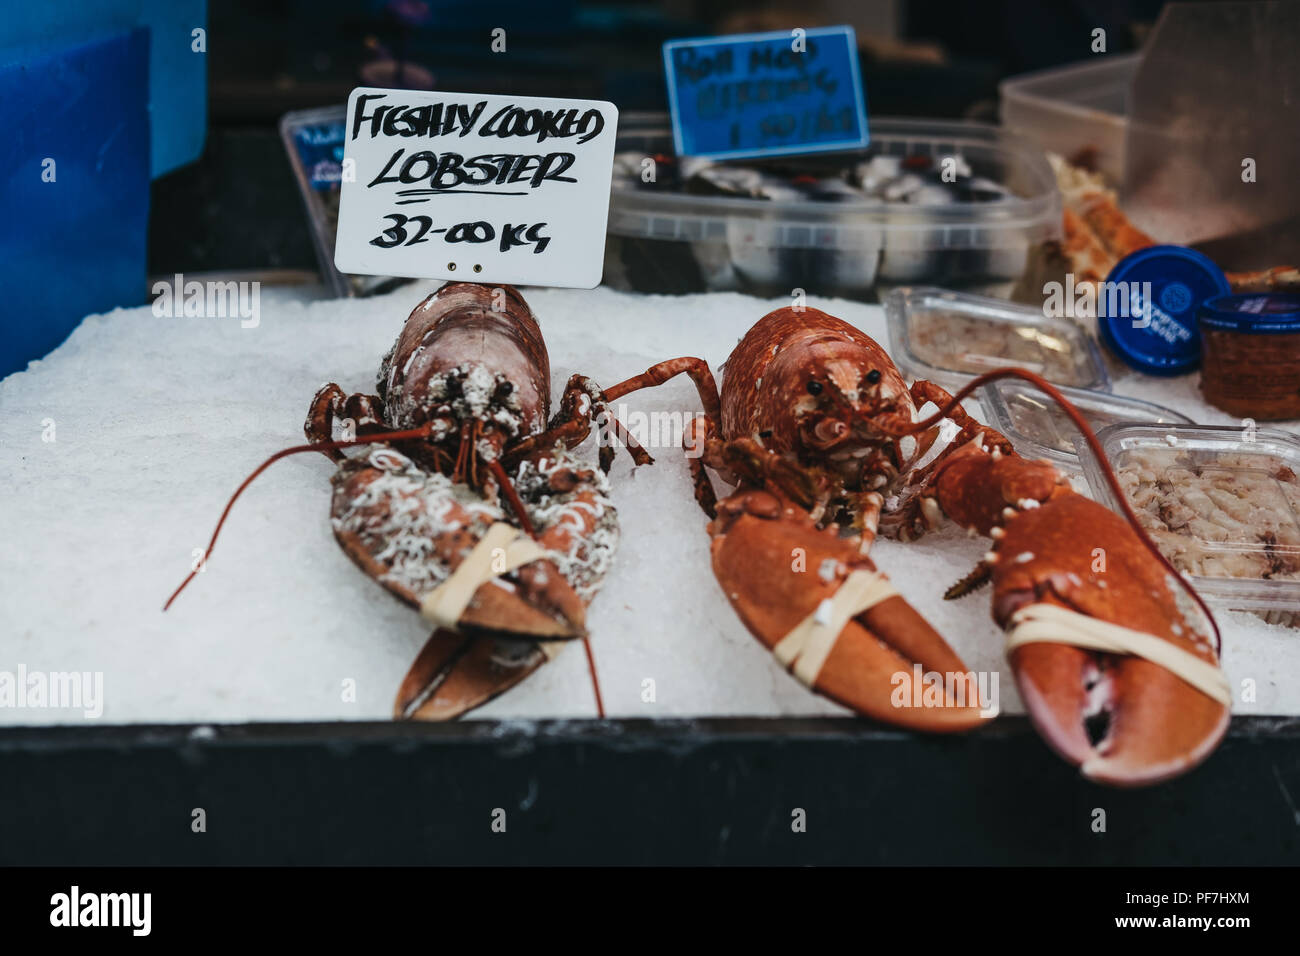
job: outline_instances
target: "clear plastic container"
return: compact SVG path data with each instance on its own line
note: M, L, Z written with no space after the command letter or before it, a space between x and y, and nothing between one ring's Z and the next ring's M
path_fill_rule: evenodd
M1230 608L1253 611L1275 623L1300 624L1300 438L1280 430L1171 424L1165 425L1120 424L1103 429L1098 436L1104 452L1141 521L1166 556L1205 597ZM1118 507L1092 452L1080 442L1077 446L1089 485L1098 501Z
M1079 430L1055 401L1030 383L1012 378L993 382L983 387L978 394L980 403L991 426L1004 434L1023 457L1045 459L1070 472L1081 472L1083 468L1074 441L1080 437ZM1060 390L1082 415L1095 432L1113 424L1130 423L1161 424L1192 424L1190 418L1163 406L1137 399L1101 392L1061 386Z
M1031 245L1060 236L1061 207L1053 173L1040 150L994 126L972 123L873 118L870 147L865 151L804 157L716 163L672 156L672 139L666 117L624 123L618 135L604 279L614 287L661 293L742 290L770 296L801 288L820 294L870 298L878 282L973 283L1016 280L1023 273ZM927 189L904 201L887 201L859 188L858 165L882 156L939 164L950 157L967 180L985 183L998 198L957 202L940 188ZM761 198L718 190L710 194L694 192L706 167L733 190L744 190L746 175L770 184ZM645 161L653 161L654 181L645 181Z
M333 264L341 183L341 165L346 123L346 106L340 105L286 113L280 123L281 137L305 207L323 282L339 297L379 294L410 280L387 277L342 274Z
M1069 158L1085 152L1095 152L1097 169L1112 183L1123 184L1130 90L1142 60L1142 53L1101 55L1075 64L1010 77L1000 83L1000 120L1005 127L1047 150Z
M1038 374L1054 384L1104 391L1110 390L1110 382L1095 338L1068 320L1046 317L1041 309L932 287L897 288L884 299L892 358L909 377L929 380L953 391L978 375L1001 367L1016 366Z

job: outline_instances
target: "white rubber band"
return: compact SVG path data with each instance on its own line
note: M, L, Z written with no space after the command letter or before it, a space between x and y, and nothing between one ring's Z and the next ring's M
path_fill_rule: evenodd
M898 594L883 573L857 570L850 574L832 596L822 601L816 610L802 621L774 646L772 652L787 669L794 662L793 675L810 688L814 685L841 632L852 617Z
M1012 616L1006 642L1007 652L1028 643L1059 643L1112 653L1137 656L1163 667L1193 687L1225 706L1231 707L1231 689L1226 677L1219 667L1157 636L1100 620L1053 604L1037 603L1023 607Z
M436 626L454 629L478 588L487 581L545 556L545 552L538 544L515 527L502 522L496 522L492 526L446 580L423 597L421 601L420 612L423 618Z

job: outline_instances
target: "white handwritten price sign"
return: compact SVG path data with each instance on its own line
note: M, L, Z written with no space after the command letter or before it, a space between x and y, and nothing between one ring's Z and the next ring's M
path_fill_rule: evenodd
M359 88L349 98L335 261L341 272L594 289L601 279L618 111L612 102Z

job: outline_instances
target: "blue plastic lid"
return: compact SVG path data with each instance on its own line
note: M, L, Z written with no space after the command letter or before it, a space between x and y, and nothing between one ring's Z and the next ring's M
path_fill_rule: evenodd
M1152 375L1179 375L1195 369L1200 363L1200 336L1197 320L1198 311L1204 300L1231 292L1224 272L1203 254L1182 246L1166 245L1144 248L1125 257L1111 271L1098 293L1097 309L1100 334L1108 347L1131 367Z
M1300 333L1300 293L1254 293L1217 296L1205 301L1198 312L1202 327L1250 334L1275 334Z

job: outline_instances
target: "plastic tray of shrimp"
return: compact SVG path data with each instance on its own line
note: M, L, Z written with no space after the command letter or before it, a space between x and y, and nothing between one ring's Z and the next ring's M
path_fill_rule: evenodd
M904 287L891 292L884 301L892 355L904 373L914 378L930 380L950 389L959 388L978 375L1000 367L1015 366L1036 373L1056 385L1109 392L1111 385L1097 342L1088 332L1065 319L1048 316L1041 309L1014 304L1007 301L932 287Z
M1174 424L1116 424L1097 433L1100 444L1140 522L1173 565L1207 598L1231 608L1254 611L1273 623L1300 625L1300 438L1280 430ZM1076 442L1090 488L1099 501L1118 506L1094 455L1081 440Z

